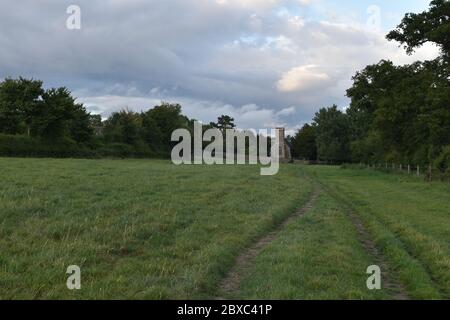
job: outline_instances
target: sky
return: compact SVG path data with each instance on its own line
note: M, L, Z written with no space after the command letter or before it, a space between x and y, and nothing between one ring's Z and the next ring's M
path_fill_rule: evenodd
M113 112L125 108L144 112L163 101L180 103L186 116L208 123L223 114L231 115L240 129L259 129L283 126L292 132L311 120L318 109L336 104L343 109L350 103L344 92L352 85L351 77L359 70L382 59L388 59L400 64L437 57L438 49L428 44L409 57L397 43L388 42L384 35L397 26L406 12L421 12L427 9L430 0L219 0L39 0L0 0L0 78L24 76L43 80L46 87L66 86L90 112L107 117ZM77 5L80 9L80 28L68 28L66 24L74 21L73 11L67 12L69 5Z

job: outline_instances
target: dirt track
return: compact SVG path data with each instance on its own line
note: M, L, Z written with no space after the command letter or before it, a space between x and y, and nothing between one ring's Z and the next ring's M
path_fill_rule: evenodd
M314 206L319 194L319 189L316 187L309 197L307 203L303 206L294 214L287 218L277 226L275 230L264 236L254 243L237 257L234 265L226 277L222 281L219 287L218 292L220 295L227 296L239 291L242 277L246 270L251 266L258 255L265 247L275 239L280 231L288 224L294 220L299 218L306 214ZM224 299L223 297L219 297L216 299Z

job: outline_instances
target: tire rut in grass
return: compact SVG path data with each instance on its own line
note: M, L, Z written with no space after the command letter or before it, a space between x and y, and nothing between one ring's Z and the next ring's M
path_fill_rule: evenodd
M325 191L342 205L346 210L350 220L353 224L357 232L359 241L369 256L373 258L373 263L379 266L382 271L382 284L384 289L388 289L392 293L394 300L410 300L403 285L390 276L390 268L383 256L376 246L370 235L366 229L361 219L353 208L347 204L338 196L328 188L321 184Z
M219 286L218 293L222 295L222 296L215 299L224 300L223 296L231 296L239 291L240 287L241 281L246 272L253 264L256 258L263 249L274 240L275 240L280 231L287 225L297 219L303 216L311 209L312 209L319 195L319 189L315 188L311 194L306 204L299 209L296 213L288 217L277 226L276 229L262 237L245 250L237 257L233 266L228 274L221 282Z
M389 272L389 267L386 262L382 255L369 235L361 220L358 216L353 210L349 209L348 214L350 219L354 225L357 231L359 240L368 254L374 259L375 264L379 266L382 271L382 278L383 288L387 289L393 293L393 298L396 300L409 300L406 290L401 284L390 277Z

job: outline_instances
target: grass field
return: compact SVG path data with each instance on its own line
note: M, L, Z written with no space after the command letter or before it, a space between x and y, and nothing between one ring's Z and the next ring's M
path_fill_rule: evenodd
M400 291L409 298L450 298L450 185L436 183L431 185L413 178L389 175L367 170L345 170L334 167L305 167L284 164L277 176L261 177L256 166L175 166L167 161L133 160L89 160L11 159L1 158L0 163L0 299L193 299L218 297L220 283L227 275L240 253L271 231L306 203L315 191L319 197L311 209L279 230L273 240L265 246L246 270L242 270L240 289L226 298L319 299L395 299ZM389 279L402 287L370 292L366 286L366 267L382 260L386 264ZM66 268L70 265L80 265L82 275L82 290L71 291L66 288ZM367 243L373 243L377 250L376 255Z
M443 298L450 299L450 184L437 182L431 183L425 182L421 179L403 175L390 175L380 172L369 170L343 170L331 167L307 167L306 170L318 180L348 207L355 209L368 229L372 237L392 267L395 274L405 286L410 297L418 299Z
M380 299L389 297L389 292L381 291L368 291L366 284L366 270L373 262L357 239L357 234L351 223L334 199L323 193L317 202L315 207L303 218L288 226L279 236L257 259L253 269L249 271L242 285L241 298L256 299L270 299L274 297L285 299Z
M382 270L393 282L397 282L401 287L402 298L417 299L450 299L450 185L439 183L429 184L413 177L390 175L370 170L345 170L334 167L303 167L310 177L321 185L323 193L314 209L305 217L281 232L277 240L272 243L259 255L253 268L247 271L241 294L242 298L324 299L395 299L399 297L399 290L368 291L363 280L368 278L362 272L367 266L380 263L379 259L364 247L364 241L357 241L356 227L348 213L353 211L365 227L370 238L378 249L385 264Z
M217 284L232 264L236 253L270 228L276 222L289 214L304 201L310 189L309 185L300 183L303 174L292 167L273 177L261 177L256 166L221 166L213 167L175 166L166 161L130 160L60 160L38 159L0 159L1 174L0 195L0 298L100 298L132 298L153 299L176 298L202 298L214 296ZM66 287L66 268L70 265L80 265L82 272L82 291L69 291ZM284 194L284 187L291 191Z

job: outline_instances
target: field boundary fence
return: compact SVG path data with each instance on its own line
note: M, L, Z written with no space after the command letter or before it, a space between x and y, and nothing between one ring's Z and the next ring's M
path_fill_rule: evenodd
M411 176L415 176L419 178L422 178L427 181L445 181L450 182L450 172L443 172L436 168L430 165L426 166L415 165L394 163L359 163L359 168L364 168L378 170L389 173L396 173L403 174Z

